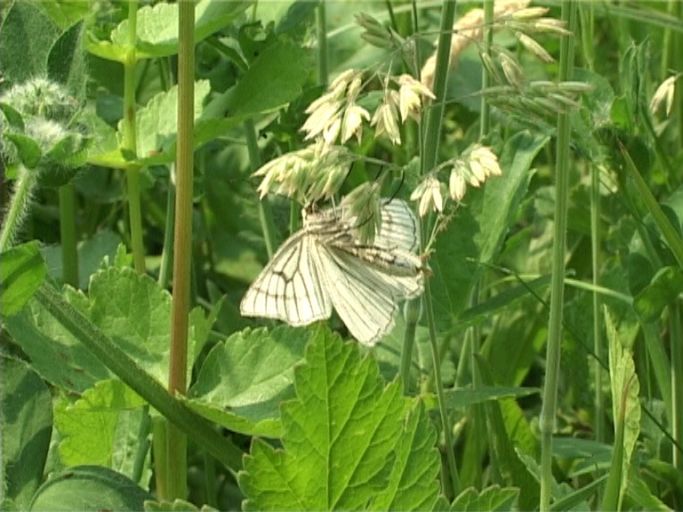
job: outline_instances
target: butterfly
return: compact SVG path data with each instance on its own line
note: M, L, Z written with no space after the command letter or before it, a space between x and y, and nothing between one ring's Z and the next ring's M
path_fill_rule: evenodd
M316 212L304 212L303 227L285 241L248 290L241 302L240 309L243 316L278 319L294 326L301 326L329 318L335 309L353 337L363 344L372 346L391 330L401 301L419 296L423 292L426 268L422 260L416 253L419 247L419 224L406 202L398 199L383 199L379 209L381 218L378 230L371 244L361 243L356 230L362 221L349 213L349 208L343 205Z

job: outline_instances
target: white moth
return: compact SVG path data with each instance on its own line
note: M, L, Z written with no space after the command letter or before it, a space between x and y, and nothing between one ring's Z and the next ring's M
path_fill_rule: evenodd
M418 296L423 291L424 277L424 264L415 253L419 245L419 225L409 206L402 200L394 199L382 201L380 227L372 244L362 244L354 232L359 219L344 217L344 207L305 214L303 228L285 241L246 293L240 307L242 315L278 319L294 326L301 326L330 317L333 307L353 336L362 343L371 347L392 329L400 301Z

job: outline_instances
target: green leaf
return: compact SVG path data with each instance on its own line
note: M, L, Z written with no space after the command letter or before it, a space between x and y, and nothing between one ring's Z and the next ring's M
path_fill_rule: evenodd
M153 499L152 495L146 492L129 479L122 475L110 469L96 466L82 466L72 468L55 475L40 488L34 497L30 508L32 512L44 511L49 512L71 512L75 510L84 510L84 505L91 510L109 510L138 512L143 509L145 500Z
M602 504L603 509L620 509L623 496L627 486L631 457L640 432L640 423L641 411L639 399L639 381L636 373L632 350L628 341L623 340L606 306L604 312L609 352L610 385L612 396L612 409L615 427L615 439L611 466Z
M12 84L17 84L36 77L45 75L47 71L47 59L50 49L59 35L59 30L49 17L44 14L33 2L15 1L11 6L0 28L0 70L4 78Z
M276 110L293 100L301 93L303 86L312 70L312 62L309 51L285 40L281 40L265 49L256 59L229 94L227 101L227 115L235 116L264 113Z
M665 307L674 302L683 289L683 273L679 267L663 267L655 275L649 285L635 296L633 305L636 312L640 317L643 322L654 322L659 319Z
M504 174L487 182L483 193L473 194L468 208L460 210L452 223L437 241L435 253L429 262L434 272L433 289L435 311L439 324L448 328L452 320L464 310L470 297L470 289L479 278L483 269L477 262L487 263L493 260L506 234L526 191L532 175L529 169L536 155L547 142L547 137L521 132L508 139L499 161Z
M149 425L149 416L143 406L146 402L119 380L113 379L99 382L92 388L87 390L72 406L65 403L55 409L55 425L60 435L59 454L64 466L95 465L107 467L131 478L134 474L138 447L144 440L140 438L141 425ZM150 476L145 474L144 482Z
M4 137L11 141L17 149L17 155L20 161L30 170L34 170L39 163L42 157L42 150L39 144L32 138L22 133L9 131L4 134Z
M467 512L488 511L492 512L513 510L513 509L519 495L519 488L507 487L502 488L497 485L483 489L480 494L475 488L468 488L455 498L449 510L452 512Z
M207 356L190 391L189 406L199 413L229 429L251 435L278 437L280 433L280 401L293 397L294 366L303 360L305 346L310 337L308 330L281 326L269 331L263 328L252 330L248 329L233 334L225 341L216 345Z
M243 504L244 510L295 510L372 509L374 499L379 507L391 504L408 507L435 503L438 498L436 479L439 463L438 453L424 439L434 440L433 434L421 418L421 407L411 407L411 400L402 396L399 384L395 382L385 387L375 362L369 357L361 358L356 345L343 342L320 325L306 351L306 363L295 370L295 385L297 398L282 405L283 449L276 449L262 441L256 439L237 479L247 499Z
M94 385L96 381L112 377L108 369L86 348L55 320L53 316L33 299L19 314L6 319L5 327L13 339L30 358L33 366L44 379L62 389L81 392ZM67 301L81 309L87 308L87 298L71 290L65 293Z
M171 160L175 157L169 150L173 148L176 140L177 132L177 98L178 86L173 86L170 90L161 92L153 97L145 106L138 111L136 118L137 143L138 157L142 159L162 153L168 153ZM194 116L197 120L202 112L202 106L204 99L210 91L210 85L208 80L203 80L195 83L194 94ZM169 4L156 4L160 5L171 5ZM123 129L120 124L119 130Z
M445 396L446 404L449 409L454 409L463 408L493 400L499 400L505 398L517 398L539 393L541 391L537 388L511 387L494 386L496 387L483 386L476 389L459 388L445 390Z
M0 110L4 115L9 125L10 126L19 132L23 132L25 128L24 122L21 113L7 103L0 102Z
M33 494L42 480L52 432L52 398L49 389L34 371L22 361L0 357L0 364L2 372L2 385L0 389L1 404L0 414L3 420L1 462L0 474L5 497L13 499L16 507L21 510L26 509Z
M178 50L178 4L159 3L153 6L146 6L138 10L137 19L137 41L136 46L138 59L161 57L175 54ZM231 24L235 18L252 4L252 0L233 0L229 2L222 0L202 0L197 3L195 10L195 43L202 41L210 35ZM124 20L114 30L111 35L112 42L95 40L91 37L88 46L88 50L96 55L106 59L124 62L128 49L128 21Z
M57 82L64 84L71 95L79 100L84 98L87 78L85 52L83 39L84 31L84 22L79 22L72 26L59 37L50 50L47 63L48 71L48 78Z
M0 268L0 314L4 317L12 315L20 311L43 282L47 273L47 268L40 254L38 243L35 241L16 246L0 254L2 261Z

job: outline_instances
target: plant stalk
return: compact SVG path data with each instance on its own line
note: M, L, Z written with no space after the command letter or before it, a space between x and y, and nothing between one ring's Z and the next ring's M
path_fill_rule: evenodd
M70 182L59 188L60 231L60 235L62 258L62 274L63 282L75 288L79 287L79 276L77 242L76 211L76 201L74 185Z
M194 153L193 138L194 114L194 0L180 0L178 4L179 10L178 98L176 173L176 189L173 276L173 292L168 387L169 393L185 395L187 387L187 346L191 280L192 214ZM167 450L169 481L168 493L170 499L185 499L187 494L187 437L177 428L169 423L167 435Z
M602 314L601 297L597 290L600 286L600 279L601 257L600 251L601 239L600 221L601 211L600 184L600 171L598 166L589 164L591 175L591 215L592 281L594 288L592 294L594 351L596 358L594 362L594 409L595 437L598 442L604 442L606 438L606 423L605 400L603 391L604 371L602 365L606 359L604 345L602 341Z
M540 419L541 443L541 452L540 511L544 512L550 509L552 486L552 439L555 423L560 365L560 346L562 338L562 328L567 220L567 209L569 189L570 154L569 148L571 131L570 121L568 113L558 114L555 189L554 231L552 258L551 290L545 378L543 393L543 402ZM561 40L559 70L559 82L571 80L574 55L574 37L564 35ZM575 32L575 0L563 0L561 10L561 18L570 31Z
M30 202L32 193L37 183L37 170L28 169L20 163L17 170L17 177L14 189L0 234L0 253L8 250L13 244L17 233L30 208Z
M679 302L677 301L670 307L671 322L672 328L670 332L671 354L671 412L672 436L680 445L683 440L683 338L681 326L681 310ZM680 450L674 447L673 452L673 466L679 471L683 471L683 455Z
M128 0L128 51L124 65L124 100L123 107L124 111L123 128L123 147L132 157L137 158L136 113L136 78L135 73L137 61L136 49L137 15L138 0ZM145 274L145 252L143 238L142 217L141 208L140 171L138 165L132 164L126 169L127 183L127 196L129 215L131 243L135 270L141 274Z
M493 28L494 4L494 0L483 0L484 19L483 52L488 55L493 41ZM481 99L480 124L480 141L484 139L488 136L490 128L490 106L485 95L483 93ZM482 66L482 90L486 90L491 84L491 78L487 66Z

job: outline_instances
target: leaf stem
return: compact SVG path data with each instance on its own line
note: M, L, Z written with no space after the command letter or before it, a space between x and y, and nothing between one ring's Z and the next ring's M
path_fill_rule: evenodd
M63 282L75 288L79 287L79 276L77 242L76 211L76 202L75 191L72 181L59 188L60 233L61 248L62 256L62 274Z
M565 261L570 162L569 148L571 131L569 114L563 113L558 115L555 188L554 230L552 258L551 293L546 362L546 372L543 393L543 403L540 417L541 449L540 511L544 512L550 509L552 486L552 439L555 423L560 365L560 345L562 337L562 322L565 268ZM559 82L570 80L572 75L574 54L574 36L562 36L560 49ZM575 31L575 12L576 8L574 0L563 0L561 10L561 18L571 32Z
M124 64L124 98L123 107L124 111L123 128L123 147L133 158L137 158L136 115L136 78L135 73L137 61L136 49L137 15L138 0L128 0L128 51ZM145 252L143 238L141 205L140 176L140 171L137 165L131 164L126 168L127 186L127 196L129 215L131 243L135 270L141 274L145 273Z
M493 28L494 0L483 0L484 18L483 53L489 56L493 38ZM485 94L482 94L481 99L480 124L480 141L487 137L490 129L490 106ZM487 66L482 66L482 90L486 90L491 84L491 78Z
M179 12L178 96L178 114L177 123L178 129L176 163L176 186L173 277L173 292L171 330L171 342L169 364L168 389L171 394L185 394L187 387L187 363L188 317L190 307L193 187L194 148L193 143L194 111L194 28L195 0L180 0L178 4ZM171 500L178 498L185 499L187 494L187 438L180 430L169 424L167 434L167 452L169 477L168 496Z
M683 336L681 326L681 308L677 299L670 307L671 325L670 335L671 367L671 413L672 435L675 440L680 444L683 439ZM683 455L680 450L673 448L673 466L679 471L683 470Z
M32 192L37 183L37 171L26 168L23 164L18 164L17 173L17 177L14 189L0 234L0 252L4 252L12 246L17 232L29 209Z

